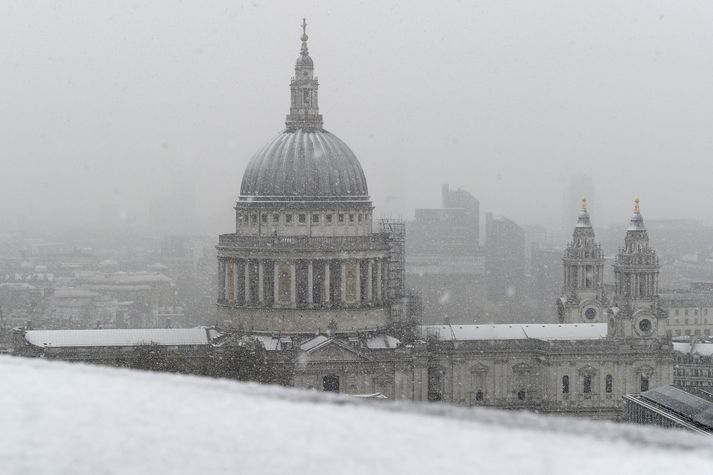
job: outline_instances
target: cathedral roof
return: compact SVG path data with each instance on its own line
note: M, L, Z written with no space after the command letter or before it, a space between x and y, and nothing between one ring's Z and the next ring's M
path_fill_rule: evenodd
M240 194L242 200L250 201L259 200L319 200L330 201L351 200L364 201L369 199L366 179L360 163L349 147L335 135L323 129L318 107L318 83L313 74L313 63L307 48L306 22L303 21L302 48L295 67L295 75L291 82L291 106L286 122L287 128L268 142L252 157L243 176Z
M439 340L450 341L495 340L510 340L533 339L550 341L567 340L597 340L607 338L607 323L594 323L592 324L501 324L479 325L425 325L419 326L423 336L436 336Z

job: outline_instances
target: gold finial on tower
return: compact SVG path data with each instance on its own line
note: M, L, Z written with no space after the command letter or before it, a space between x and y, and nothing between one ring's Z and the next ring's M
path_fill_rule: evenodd
M587 201L586 197L583 197L581 200L581 211L583 212L587 212Z
M638 197L634 200L635 204L634 211L636 213L640 213L640 199Z
M303 18L303 22L301 26L302 26L303 33L301 37L302 44L301 53L303 55L307 55L308 53L308 49L307 44L308 36L306 33L306 29L307 25L306 20L307 19Z

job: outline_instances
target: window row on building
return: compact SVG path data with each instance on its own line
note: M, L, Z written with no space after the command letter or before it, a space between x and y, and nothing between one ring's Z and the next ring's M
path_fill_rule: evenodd
M667 330L667 335L670 336L703 336L701 335L710 336L711 334L711 329L707 328L703 329L692 329L688 328L686 329L681 329Z
M264 212L260 213L237 213L238 226L279 225L359 225L371 221L371 214L360 212L336 212L312 213L287 213L285 212L273 213Z
M696 316L701 315L705 316L709 315L709 308L703 308L702 309L696 308L673 308L673 313L676 317L681 316L690 316L688 315ZM688 321L685 322L688 323Z

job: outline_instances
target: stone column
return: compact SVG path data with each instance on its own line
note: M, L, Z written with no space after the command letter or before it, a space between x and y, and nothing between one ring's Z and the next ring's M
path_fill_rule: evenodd
M279 292L278 262L276 259L274 262L274 266L273 291L273 305L277 305L279 301L278 290Z
M218 287L219 291L218 300L223 300L225 297L225 264L224 260L220 259L219 262L219 269L218 274L219 280Z
M259 283L258 288L258 299L261 305L265 303L264 298L264 264L262 258L258 262L258 279Z
M381 303L383 300L383 296L382 273L382 259L377 260L377 278L376 287L377 293L376 297L378 302Z
M356 264L356 303L359 304L361 303L361 261L357 259Z
M296 299L296 262L291 262L290 265L290 272L291 280L290 284L291 286L290 293L291 299L291 307L295 309L297 304Z
M250 263L249 259L246 259L245 262L244 280L245 292L245 303L246 307L252 300L250 293L250 282L249 277Z
M372 304L373 300L373 260L369 258L368 262L367 281L367 301Z
M238 301L239 289L238 266L238 263L237 259L235 260L234 260L232 264L233 268L233 294L234 300L237 305Z
M313 283L313 263L311 259L308 262L308 270L307 268L308 274L307 276L308 280L307 285L308 295L307 294L308 301L309 306L313 304L313 294L314 290Z
M340 269L341 273L340 286L340 303L344 304L346 301L346 269L344 261L340 261Z
M324 303L330 303L330 260L326 260L324 266L324 295L322 299Z
M229 261L226 260L224 263L224 297L227 301L230 295L230 284L231 286L230 277L230 268Z

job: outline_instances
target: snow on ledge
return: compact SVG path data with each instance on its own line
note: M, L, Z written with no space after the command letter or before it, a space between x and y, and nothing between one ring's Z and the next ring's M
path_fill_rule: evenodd
M483 409L457 408L441 404L410 404L364 399L203 378L0 356L0 378L5 389L0 392L1 421L0 454L3 473L142 474L236 473L281 474L297 471L313 474L346 473L375 475L404 473L415 474L588 474L611 473L643 474L660 473L696 473L713 462L710 438L680 431Z
M493 340L510 340L533 339L552 341L557 340L597 340L606 338L608 326L606 323L580 324L500 324L478 325L422 325L420 329L424 337L433 336L446 341Z
M67 330L30 330L25 333L25 338L28 343L40 347L93 347L100 346L113 347L134 346L153 343L170 346L191 345L206 345L210 343L206 327L196 327L194 328L158 329L89 329Z

